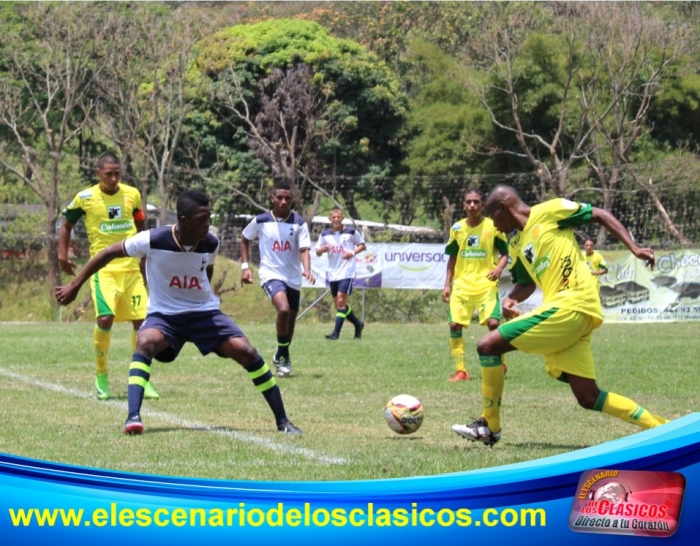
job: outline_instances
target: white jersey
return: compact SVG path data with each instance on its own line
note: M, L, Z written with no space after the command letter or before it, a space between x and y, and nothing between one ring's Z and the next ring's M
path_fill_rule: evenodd
M210 233L189 250L181 248L173 236L172 226L164 226L139 233L123 241L124 252L131 257L146 257L146 274L149 291L148 314L159 313L170 315L191 312L218 310L221 303L211 288L205 269L214 263L219 250L219 239Z
M302 283L302 268L300 258L300 250L312 248L308 227L303 217L293 211L286 219L278 221L271 212L266 212L255 217L244 229L241 235L250 241L259 239L260 262L259 275L261 285L273 280L280 280L292 288L300 291Z
M316 250L327 245L330 247L328 253L328 264L327 277L329 281L339 281L345 279L354 279L356 271L356 265L355 258L345 259L343 256L345 252L353 252L357 246L364 243L364 236L360 231L350 226L345 226L339 231L333 231L332 227L323 231L316 245Z

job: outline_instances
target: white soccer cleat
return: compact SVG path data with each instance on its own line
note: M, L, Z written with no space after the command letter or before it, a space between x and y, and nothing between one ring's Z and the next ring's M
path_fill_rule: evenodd
M276 367L278 377L284 377L292 375L292 369L291 360L287 357L280 356L279 359L273 357L273 363Z
M482 417L469 424L462 425L458 424L451 426L454 432L468 440L481 442L490 447L496 444L501 438L501 432L493 433L489 427L485 419Z

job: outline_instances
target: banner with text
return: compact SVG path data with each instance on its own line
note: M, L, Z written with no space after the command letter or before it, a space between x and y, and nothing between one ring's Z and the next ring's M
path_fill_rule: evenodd
M657 267L652 271L627 251L605 251L601 252L608 266L608 273L600 278L600 292L604 315L607 322L659 322L685 320L700 320L700 249L687 249L674 251L656 251ZM443 290L448 256L444 254L445 245L414 243L367 243L367 250L355 256L357 271L353 289L378 288ZM312 269L317 279L316 287L327 286L327 259L325 255L318 258L312 250ZM539 289L520 308L525 312L534 309L542 303L542 295ZM502 275L499 290L502 299L512 288L510 275L506 269ZM312 287L305 280L304 287Z

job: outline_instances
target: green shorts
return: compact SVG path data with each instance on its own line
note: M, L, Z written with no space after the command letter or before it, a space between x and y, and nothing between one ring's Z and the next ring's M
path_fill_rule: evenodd
M563 372L573 375L592 379L596 378L594 362L591 347L592 331L602 323L599 319L580 312L545 305L499 326L498 330L502 337L517 349L527 353L540 354L544 356L546 370L551 377L558 379Z

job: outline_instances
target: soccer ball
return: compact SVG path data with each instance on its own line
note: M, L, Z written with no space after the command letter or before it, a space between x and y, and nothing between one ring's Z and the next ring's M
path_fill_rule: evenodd
M384 409L384 417L390 429L397 433L402 435L414 433L419 429L423 421L424 415L424 409L422 403L416 397L406 394L402 394L394 397L387 403Z

